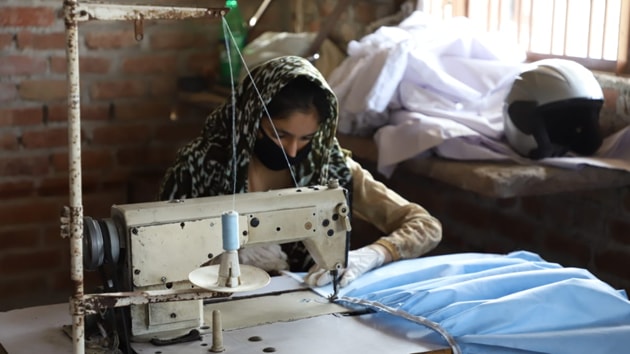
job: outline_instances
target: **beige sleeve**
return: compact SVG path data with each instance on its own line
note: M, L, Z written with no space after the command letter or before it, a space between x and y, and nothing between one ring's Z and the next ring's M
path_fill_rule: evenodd
M437 246L442 236L442 226L438 219L429 214L427 210L415 203L410 202L377 180L357 162L348 157L347 162L352 172L353 184L352 205L353 215L369 222L385 234L374 243L381 245L390 251L393 260L412 258L418 257L428 252Z

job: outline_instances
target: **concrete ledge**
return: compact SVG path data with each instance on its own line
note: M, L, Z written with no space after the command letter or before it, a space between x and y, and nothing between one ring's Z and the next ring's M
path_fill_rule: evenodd
M404 161L398 168L403 171L435 179L468 191L471 191L484 196L499 198L506 198L522 196L551 194L556 193L619 187L630 184L630 172L586 166L578 169L566 169L536 165L518 165L520 164L481 161L477 162L450 160L433 157ZM343 135L338 135L341 146L351 151L358 158L376 162L377 152L377 147L372 138Z

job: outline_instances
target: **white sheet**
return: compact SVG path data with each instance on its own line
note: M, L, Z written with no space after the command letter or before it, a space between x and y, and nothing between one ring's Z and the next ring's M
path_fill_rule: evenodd
M521 157L506 144L503 137L503 101L515 76L529 64L524 63L525 52L513 43L495 34L485 32L474 26L468 19L460 17L438 22L420 11L414 13L397 27L382 27L373 33L349 44L349 56L331 74L329 81L340 102L339 132L366 136L373 135L379 151L378 170L386 176L391 175L398 163L422 154L434 153L439 156L462 160L509 160L526 164L533 161ZM586 165L630 171L630 133L625 129L607 138L597 153L589 158L571 156L539 160L538 163L566 168L577 168Z

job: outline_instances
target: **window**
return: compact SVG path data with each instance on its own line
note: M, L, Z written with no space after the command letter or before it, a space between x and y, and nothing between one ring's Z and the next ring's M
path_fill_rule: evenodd
M488 31L499 31L515 40L527 51L529 60L536 60L549 57L563 57L575 60L592 69L621 73L630 73L628 66L630 17L630 1L623 0L419 0L419 9L443 18L454 16L466 16Z

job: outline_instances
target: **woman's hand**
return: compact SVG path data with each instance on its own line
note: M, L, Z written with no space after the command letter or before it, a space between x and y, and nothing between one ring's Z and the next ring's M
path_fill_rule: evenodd
M381 246L375 245L370 245L359 249L348 252L348 267L341 271L340 287L344 287L363 274L384 264L387 258L386 254L387 250ZM332 276L329 270L323 269L317 265L313 265L304 279L305 283L311 286L322 286L332 282Z

